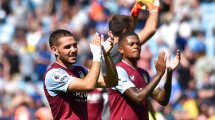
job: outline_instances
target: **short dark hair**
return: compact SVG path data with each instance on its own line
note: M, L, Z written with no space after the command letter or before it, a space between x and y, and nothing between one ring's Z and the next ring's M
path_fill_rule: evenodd
M109 24L109 30L112 31L113 35L116 36L120 36L125 28L127 28L131 27L132 19L130 16L122 15L114 15L110 21Z
M134 32L126 32L122 34L119 36L119 38L118 45L121 46L121 45L125 39L126 38L129 36L133 35L138 37L138 35Z
M62 29L58 29L60 30L57 30L51 33L50 37L49 38L49 43L50 47L51 47L57 44L59 39L63 37L72 36L74 35L70 32L70 31Z

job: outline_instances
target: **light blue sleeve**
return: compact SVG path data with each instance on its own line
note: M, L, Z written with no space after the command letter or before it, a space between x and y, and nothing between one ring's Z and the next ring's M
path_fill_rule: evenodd
M69 85L75 78L75 77L70 76L67 72L61 69L57 68L56 69L52 69L49 71L47 73L45 77L45 85L48 92L51 96L55 96L60 93L65 92L67 92L67 89Z
M121 67L116 66L118 67L116 67L117 71L119 80L118 83L119 84L112 89L118 90L122 95L128 88L132 87L136 87L135 86L130 79L127 72Z

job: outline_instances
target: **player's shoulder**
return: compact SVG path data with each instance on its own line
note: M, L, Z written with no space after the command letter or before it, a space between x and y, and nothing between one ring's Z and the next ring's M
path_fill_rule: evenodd
M120 66L116 66L117 73L120 74L127 74L127 72L124 68Z
M57 80L61 78L59 77L65 74L68 74L66 71L60 68L53 68L49 70L48 70L45 76L45 79L50 78L50 77L54 79L55 80Z
M84 72L86 74L87 74L89 70L87 70L89 69L83 66L78 65L74 65L74 68L72 69Z
M47 70L47 75L48 73L51 74L49 73L60 72L66 72L64 69L60 68L51 68Z
M121 67L125 66L123 65L125 64L121 61L117 63L116 66Z
M118 44L114 44L114 45L111 51L110 52L111 57L116 57L121 55L119 51L118 52L119 47Z

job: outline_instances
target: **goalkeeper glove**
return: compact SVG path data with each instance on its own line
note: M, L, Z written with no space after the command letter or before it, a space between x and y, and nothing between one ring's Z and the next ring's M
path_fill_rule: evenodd
M148 11L151 12L158 12L159 10L160 3L159 0L136 0L137 3L141 4L145 4L147 8Z
M130 14L133 16L136 16L134 17L138 16L141 10L145 10L146 8L145 4L144 4L140 2L137 1L139 0L136 0L136 1L132 9Z

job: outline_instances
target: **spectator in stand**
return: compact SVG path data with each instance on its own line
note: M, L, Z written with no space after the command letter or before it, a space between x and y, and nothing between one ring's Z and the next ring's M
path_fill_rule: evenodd
M35 66L35 71L37 75L38 79L38 80L42 81L44 76L45 71L46 71L48 66L50 63L51 58L51 54L49 50L48 45L46 43L42 43L44 44L39 45L36 52L34 60Z

